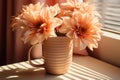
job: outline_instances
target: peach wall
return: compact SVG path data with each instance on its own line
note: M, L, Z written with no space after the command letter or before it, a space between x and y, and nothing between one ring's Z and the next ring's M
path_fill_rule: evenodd
M102 39L99 43L99 47L100 48L96 49L95 48L94 55L96 55L97 58L112 64L120 67L120 35L115 34L117 35L107 34L106 36L106 32L105 34L102 38Z

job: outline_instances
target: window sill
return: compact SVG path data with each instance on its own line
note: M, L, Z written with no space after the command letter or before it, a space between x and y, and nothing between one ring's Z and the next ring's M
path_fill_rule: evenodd
M120 78L120 72L119 68L109 64L101 61L92 57L88 56L80 56L74 55L73 58L72 64L68 72L69 73L67 73L63 75L51 75L46 73L44 68L36 67L38 68L32 67L32 66L28 64L28 60L26 63L26 61L12 64L4 65L5 66L0 66L0 80L4 80L8 79L13 80L11 79L20 80L33 80L31 79L38 80L40 79L45 80L119 80ZM39 64L40 64L43 62L39 59L35 59L35 60L32 61Z

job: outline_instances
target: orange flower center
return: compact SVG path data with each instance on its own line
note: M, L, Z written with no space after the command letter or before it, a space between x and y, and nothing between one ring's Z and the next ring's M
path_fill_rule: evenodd
M44 32L44 28L40 28L39 31L41 34Z
M82 27L78 26L80 27L76 26L75 27L75 31L78 37L82 36L83 38L83 36L86 32L86 28Z
M35 27L37 29L41 28L39 27L45 22L41 21L37 23L36 22Z
M38 32L42 34L42 32L43 34L45 30L46 32L46 25L42 25L45 23L42 21L38 22L36 25L35 23L35 28L37 31Z

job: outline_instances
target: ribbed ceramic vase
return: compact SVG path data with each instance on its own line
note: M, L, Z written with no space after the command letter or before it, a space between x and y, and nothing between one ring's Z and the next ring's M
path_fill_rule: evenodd
M62 74L66 73L69 69L72 61L73 47L73 42L70 38L64 37L53 37L49 38L43 42L42 51L43 51L44 61L44 66L46 70L46 72L53 74Z

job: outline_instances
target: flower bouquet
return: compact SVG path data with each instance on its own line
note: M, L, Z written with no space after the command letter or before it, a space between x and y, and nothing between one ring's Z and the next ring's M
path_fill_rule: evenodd
M91 50L98 47L98 43L97 43L101 38L101 28L102 26L100 22L99 21L100 16L98 12L95 9L93 5L89 5L88 3L80 2L79 2L76 0L67 0L67 2L64 2L60 4L56 4L52 6L45 5L44 3L40 3L32 4L25 6L22 8L22 12L17 16L13 18L12 25L13 30L19 28L24 30L23 36L22 39L24 42L25 43L30 42L31 45L36 45L34 44L43 43L44 45L44 41L47 45L47 47L46 45L42 52L46 54L43 56L50 56L52 57L49 58L45 58L46 60L50 60L45 62L45 65L47 65L46 69L49 72L55 74L62 74L66 72L67 70L68 69L64 70L65 66L62 67L61 65L65 65L63 63L68 66L67 64L71 62L69 61L72 61L72 58L68 58L73 55L71 55L72 51L71 51L73 47L70 47L72 42L74 47L79 47L80 50L84 49L87 47ZM62 48L55 48L59 46L55 46L54 48L57 49L52 51L52 46L49 45L48 44L49 43L52 45L53 43L54 45L53 41L57 45L62 45L61 44L58 43L63 43L62 46L60 47L63 47L66 45L65 42L67 42L67 47L63 48L63 51L68 52L68 53L63 54L64 52L60 51L62 50ZM70 38L66 40L68 41L61 41L65 39L60 38L59 42L55 42L56 41L54 40L50 40L50 38L59 37L60 34L61 35L67 38ZM50 66L54 64L54 63L50 63L50 61L54 62L55 61L60 61L55 63L55 66ZM62 56L63 60L57 58ZM53 68L58 68L58 70L54 71L55 69ZM64 50L68 50L69 48L69 52ZM47 40L50 41L52 42L48 42L47 41ZM63 62L66 60L68 62ZM59 51L60 52L55 52L55 51ZM49 69L47 67L51 67ZM46 53L47 51L48 53L48 54ZM61 54L57 54L60 53L62 53ZM55 58L55 60L52 59ZM53 54L52 56L51 55L52 54Z

